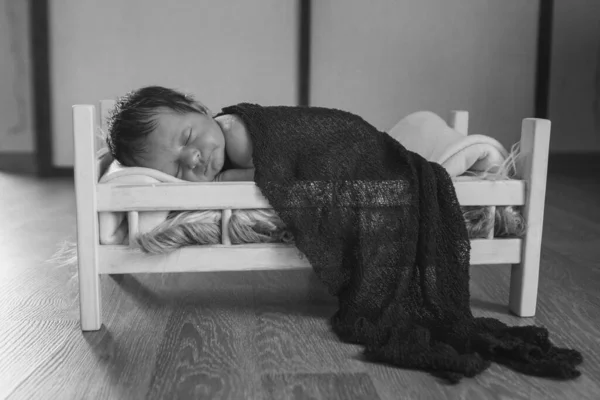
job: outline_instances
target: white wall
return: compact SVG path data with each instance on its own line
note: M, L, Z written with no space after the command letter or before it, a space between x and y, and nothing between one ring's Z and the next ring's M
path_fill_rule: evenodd
M552 131L551 150L558 152L585 152L600 151L600 0L555 0L553 26L550 98L550 118L553 124Z
M406 114L426 108L444 116L452 109L468 109L471 113L471 132L495 136L507 147L518 140L521 119L533 116L539 0L378 0L372 3L361 0L314 0L313 7L311 83L311 104L339 107L358 113L384 131ZM270 104L296 104L297 2L290 0L224 0L216 2L205 0L178 0L174 6L159 0L104 0L100 3L92 0L56 0L50 1L54 148L54 165L72 166L71 104L94 103L101 98L112 98L139 86L155 83L190 90L215 110L237 101L253 101ZM600 150L600 22L600 0L555 0L550 109L553 126L552 151ZM32 148L31 122L22 138L6 140L7 126L19 125L17 101L5 79L20 71L3 56L0 72L1 97L0 146L28 150ZM2 55L10 49L5 12L0 14ZM1 4L24 8L23 2L3 0ZM28 46L28 40L21 40L21 46Z
M232 0L222 1L200 0L180 0L169 2L162 0L50 0L52 108L53 128L53 162L56 167L73 166L73 154L71 108L73 104L96 104L98 100L112 98L144 85L158 84L190 91L215 112L223 106L243 101L257 102L265 104L296 104L297 26L297 3L290 0Z
M311 102L316 105L334 106L358 113L383 131L391 128L400 118L413 111L427 109L444 116L452 109L467 109L471 115L470 131L495 137L508 147L519 139L521 119L533 116L539 0L378 0L371 2L360 0L314 0Z
M28 2L17 0L0 0L0 153L33 153L35 149L32 118L32 86L31 71Z

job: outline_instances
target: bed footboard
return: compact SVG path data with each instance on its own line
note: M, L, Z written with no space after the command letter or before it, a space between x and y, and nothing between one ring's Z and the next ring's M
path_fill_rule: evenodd
M106 274L141 273L161 273L310 268L310 264L295 246L283 244L254 244L232 245L228 235L228 226L232 209L272 208L253 182L189 183L130 185L98 184L99 172L102 167L96 160L95 131L97 123L95 107L90 105L73 106L73 122L75 146L75 179L77 210L78 270L79 271L81 327L83 331L98 330L101 326L100 276ZM527 228L523 239L493 238L493 230L488 238L471 240L471 264L512 264L509 309L516 314L525 317L534 315L536 306L550 131L550 121L538 119L525 119L522 124L521 155L518 161L518 179L505 181L456 181L455 186L460 205L499 206L507 205L522 206ZM100 245L98 231L98 213L103 211L126 212L128 216L130 240L137 234L138 213L144 211L217 209L222 211L222 236L220 245L190 246L165 255L148 255L131 245ZM458 111L452 114L450 124L466 135L468 127L468 112ZM102 109L111 103L101 102Z

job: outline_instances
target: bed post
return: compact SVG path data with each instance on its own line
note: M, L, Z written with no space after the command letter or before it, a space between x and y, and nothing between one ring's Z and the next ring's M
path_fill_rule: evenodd
M73 110L74 158L77 228L77 248L81 327L82 331L95 331L101 328L101 314L100 277L98 273L98 216L96 198L97 173L95 147L95 108L90 105L74 105Z
M509 308L515 314L522 317L530 317L535 316L538 291L539 272L541 257L541 248L548 162L551 122L545 119L525 118L522 124L520 147L520 155L517 161L517 168L518 178L526 181L526 201L522 211L527 224L522 246L521 263L512 265L509 301Z
M448 125L453 129L462 134L466 136L468 135L469 119L469 115L468 111L452 110L449 118Z

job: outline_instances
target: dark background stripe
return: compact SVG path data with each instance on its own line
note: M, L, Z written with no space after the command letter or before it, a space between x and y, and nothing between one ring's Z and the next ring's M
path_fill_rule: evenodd
M306 106L310 104L310 55L311 33L311 0L299 0L299 31L298 40L299 38L298 48L299 52L298 57L298 105Z
M538 32L537 51L536 79L535 96L535 118L549 118L550 77L551 64L552 34L554 0L540 0L540 6Z

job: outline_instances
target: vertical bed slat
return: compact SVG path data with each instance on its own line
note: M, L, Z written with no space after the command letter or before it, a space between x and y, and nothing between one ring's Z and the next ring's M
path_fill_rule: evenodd
M490 206L490 209L492 221L492 225L490 230L488 233L487 239L494 239L495 226L495 222L496 206Z
M224 209L222 210L221 211L222 215L221 222L221 243L224 245L231 245L231 241L229 231L229 224L231 217L232 213L232 209Z
M544 119L527 118L523 120L520 147L520 155L517 161L518 178L527 181L527 192L526 201L522 211L527 225L523 239L521 263L512 265L511 275L509 307L512 312L521 317L531 317L535 315L537 299L544 211L551 122Z
M98 252L99 238L98 217L96 197L96 185L98 174L95 156L95 108L90 105L75 105L73 109L74 157L74 167L77 225L77 249L81 327L83 331L89 331L100 330L101 324L100 277L98 271Z
M128 214L128 224L129 246L131 247L135 247L135 239L139 233L139 213L136 211L129 211Z

